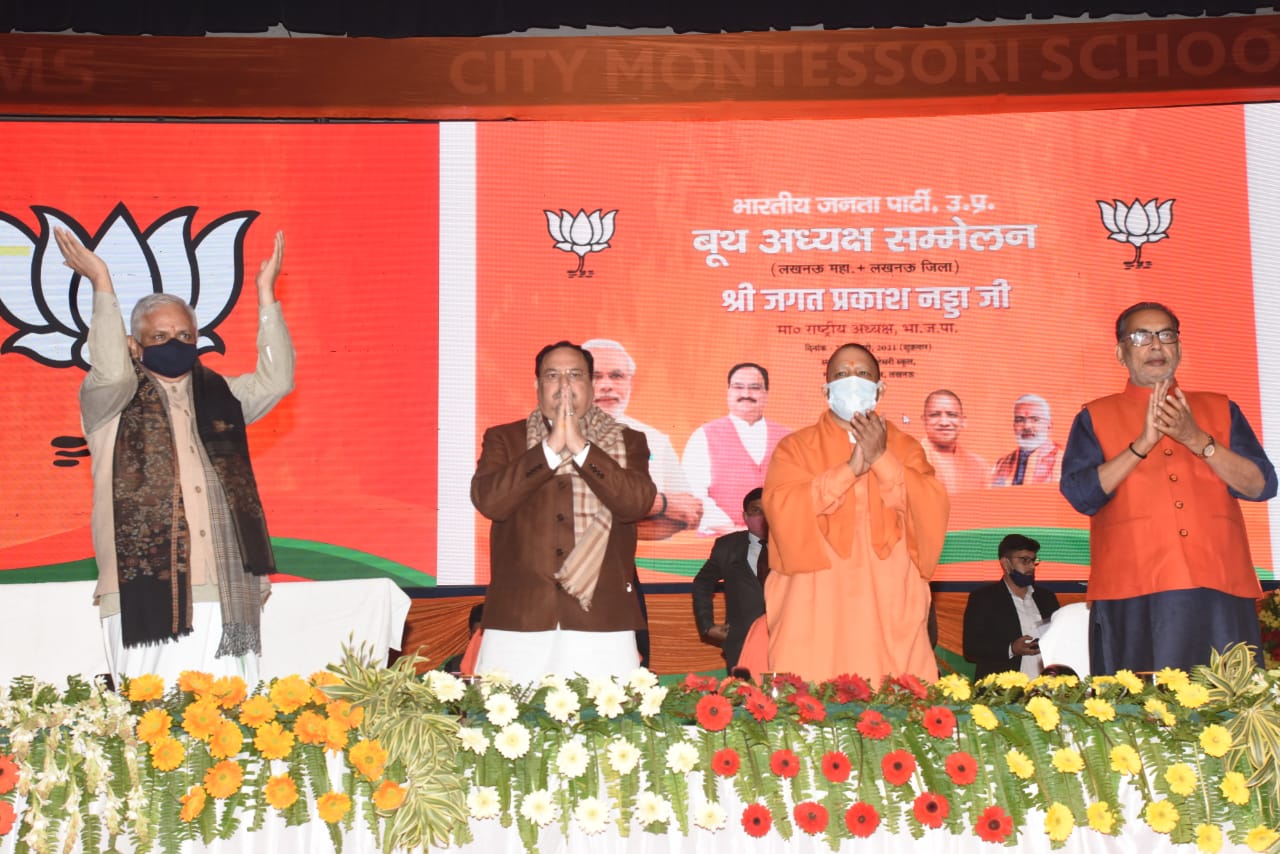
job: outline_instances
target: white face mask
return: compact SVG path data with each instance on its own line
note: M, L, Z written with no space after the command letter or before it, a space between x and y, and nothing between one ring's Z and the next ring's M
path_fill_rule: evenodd
M825 384L824 388L831 411L843 421L848 421L858 412L866 413L875 409L882 383L875 382L856 376L849 376Z

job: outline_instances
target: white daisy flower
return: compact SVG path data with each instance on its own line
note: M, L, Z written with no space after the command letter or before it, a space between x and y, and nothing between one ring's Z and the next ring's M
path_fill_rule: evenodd
M469 727L460 727L458 731L458 736L461 742L463 749L468 750L479 755L483 755L487 750L489 745L488 740L481 729Z
M718 831L724 828L727 822L727 816L725 810L716 802L709 801L698 806L694 813L693 822L696 826L709 831Z
M495 727L505 727L517 719L519 711L517 704L511 696L504 692L491 694L485 701L485 708L488 713L489 720Z
M685 741L681 741L670 744L665 755L668 767L674 772L680 774L687 774L694 770L698 765L700 757L697 748Z
M580 801L574 812L574 817L579 827L585 834L592 835L602 833L607 830L610 822L610 809L604 801L596 797L589 797Z
M517 723L512 723L498 732L494 738L494 746L503 757L509 759L516 759L526 755L530 745L530 732L524 725Z
M648 718L660 714L662 705L668 694L668 688L660 685L644 689L641 693L641 701L639 707L639 711L642 717Z
M626 684L631 691L640 692L657 686L659 681L657 675L645 668L637 668L630 673L626 679Z
M581 776L587 769L590 759L590 755L582 741L575 739L564 744L559 750L556 757L556 768L563 777L571 779Z
M615 684L611 683L602 687L595 697L595 704L602 717L611 719L620 716L623 712L623 704L627 701L627 696L623 690Z
M636 817L641 827L656 823L662 823L670 821L673 815L673 811L670 803L667 799L646 790L639 793L636 802Z
M640 758L640 751L635 745L619 737L608 745L607 752L607 760L611 768L619 774L626 774L634 770Z
M523 799L520 806L520 814L529 821L540 826L545 826L556 819L558 811L550 792L544 789L530 791Z
M471 789L467 797L467 804L470 816L475 819L489 819L498 815L500 804L497 789L493 787L480 786Z
M580 709L580 702L576 693L565 688L558 688L551 691L546 697L545 706L547 713L555 720L562 723L568 723Z
M461 680L451 674L440 671L429 671L428 676L428 686L441 702L455 702L462 699L465 692L466 686Z

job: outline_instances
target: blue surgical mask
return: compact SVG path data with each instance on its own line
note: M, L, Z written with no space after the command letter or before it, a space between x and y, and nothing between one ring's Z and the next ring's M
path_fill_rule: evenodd
M161 344L148 346L143 348L141 360L142 365L153 372L169 378L177 378L191 371L197 357L197 345L172 338Z
M849 421L855 413L866 413L874 410L882 384L856 376L849 376L824 384L830 410L843 421Z
M1035 578L1034 573L1029 574L1014 570L1010 570L1008 575L1011 582L1017 586L1025 588L1033 585Z

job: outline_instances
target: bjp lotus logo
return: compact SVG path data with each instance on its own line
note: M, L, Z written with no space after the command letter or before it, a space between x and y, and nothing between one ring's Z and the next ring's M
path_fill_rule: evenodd
M1167 200L1161 203L1155 198L1143 203L1136 199L1128 206L1116 199L1113 204L1097 200L1104 226L1110 233L1110 239L1131 244L1136 249L1133 259L1125 262L1125 267L1135 269L1149 268L1152 262L1142 260L1142 249L1144 245L1165 239L1172 220L1172 207L1175 200Z
M583 208L575 215L563 209L558 213L544 209L549 233L553 240L555 248L576 254L578 258L577 268L567 271L569 277L591 277L594 271L585 269L585 258L587 254L611 248L609 242L613 235L616 210L604 213L599 209L588 215Z
M0 353L19 353L47 366L88 368L92 362L86 341L92 309L92 285L66 267L53 239L54 227L65 227L108 264L126 323L134 303L144 295L161 292L177 295L192 305L202 323L198 345L200 352L225 352L225 345L213 330L230 312L243 285L243 241L246 228L258 212L242 211L221 216L193 236L191 223L196 207L182 207L162 216L145 230L140 229L127 207L121 202L93 234L65 213L51 208L32 207L41 227L38 236L14 216L0 211L0 317L18 330L0 345Z

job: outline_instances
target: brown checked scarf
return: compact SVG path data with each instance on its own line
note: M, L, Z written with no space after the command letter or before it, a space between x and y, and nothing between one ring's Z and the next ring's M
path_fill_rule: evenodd
M113 457L113 506L121 604L122 637L126 647L159 643L189 634L192 629L190 538L181 493L173 431L169 421L165 392L135 363L139 387L121 415ZM197 363L192 371L191 390L197 428L205 454L204 478L207 485L224 629L217 656L260 652L261 595L258 577L274 572L274 562L260 499L251 467L242 409L223 378Z
M575 545L554 577L565 591L576 598L584 611L589 611L609 538L612 522L612 512L603 505L574 465L569 451L564 449L554 474L572 477ZM621 467L626 468L626 450L623 436L624 426L594 404L580 420L583 434L587 441L603 450ZM548 423L540 410L535 409L529 416L526 423L527 448L531 448L543 442L549 435Z

